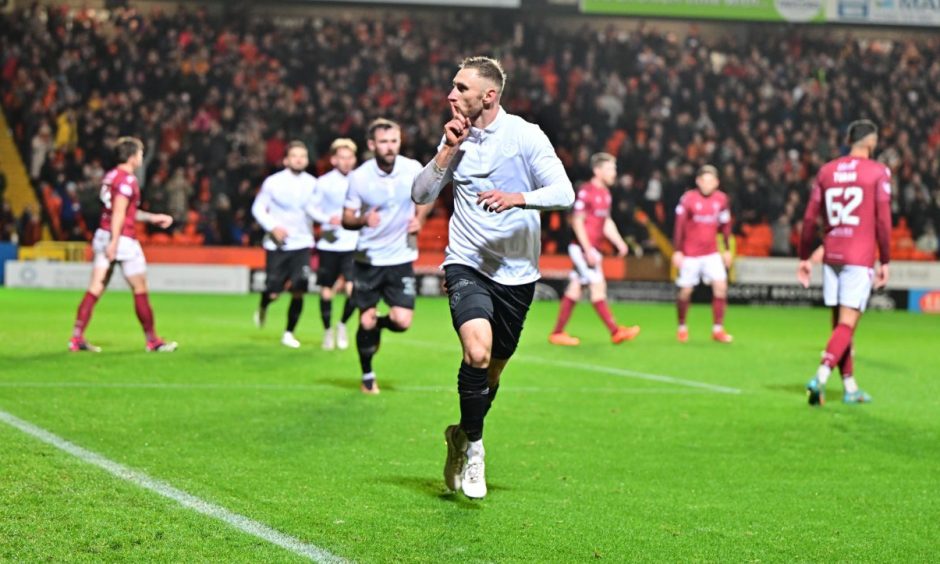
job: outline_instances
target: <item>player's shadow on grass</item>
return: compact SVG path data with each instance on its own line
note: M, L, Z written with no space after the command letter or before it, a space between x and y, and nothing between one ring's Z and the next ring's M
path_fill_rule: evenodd
M832 420L832 427L856 443L876 448L882 451L910 458L914 461L920 462L930 458L936 450L936 434L931 426L917 426L879 416L871 411L877 404L871 406L857 405L840 405L842 414L848 416Z
M822 415L827 416L827 425L850 438L852 442L866 445L886 452L920 461L934 453L936 440L932 430L879 416L877 412L877 397L872 405L843 405L842 400L842 391L840 387L833 387L830 381L827 406L810 408L806 404L806 388L798 383L783 385L779 384L765 385L765 389L784 392L788 395L801 397L794 404L794 408L817 411Z
M313 381L318 384L332 387L343 390L354 392L356 396L364 396L360 390L361 380L359 374L355 371L350 371L349 377L337 377L315 378ZM397 389L394 382L382 380L380 386L381 393L391 392L398 393L402 393L402 391Z
M869 372L876 373L876 371L886 375L891 374L903 374L910 370L909 366L877 358L865 358L857 363L859 366L859 372Z
M460 509L475 510L482 510L481 501L471 500L459 492L448 492L440 479L434 479L426 477L406 476L388 477L381 480L390 485L412 490L422 495L457 505ZM501 491L506 488L488 483L488 491Z
M365 396L360 390L361 380L359 374L355 371L351 371L347 377L326 377L322 378L318 377L311 380L320 385L328 386L347 391L354 392L356 396ZM381 392L390 391L394 390L393 386L384 382L380 382L380 388Z
M777 392L783 392L789 395L806 396L806 389L805 384L796 383L780 384L767 384L763 386L765 389Z
M21 363L27 361L31 362L50 361L58 367L63 358L75 358L87 363L89 360L98 361L104 365L109 358L120 357L124 358L146 354L142 344L139 349L128 348L124 345L116 345L113 349L108 343L102 342L103 347L107 346L106 353L76 352L70 352L64 348L42 352L38 352L26 355L0 355L0 362L12 362ZM35 365L30 368L36 370Z

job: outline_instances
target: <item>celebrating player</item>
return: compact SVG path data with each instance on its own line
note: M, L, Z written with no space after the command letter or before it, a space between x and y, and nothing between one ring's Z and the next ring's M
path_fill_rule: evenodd
M359 234L334 223L322 224L317 246L319 262L317 272L317 282L320 287L320 309L324 332L323 348L331 351L334 347L345 350L348 346L346 324L355 310L351 297L353 273L353 257ZM332 170L317 180L319 209L333 221L341 220L345 198L348 188L348 176L356 164L356 145L351 139L341 138L335 140L330 147ZM343 290L347 297L340 322L333 328L331 323L332 313L332 300L336 290Z
M700 168L696 176L697 189L687 191L682 197L676 209L673 262L679 273L676 283L679 289L677 295L678 325L677 337L680 342L687 342L689 334L686 319L694 287L701 281L711 285L713 294L712 303L713 320L712 337L716 342L731 343L734 338L725 331L723 325L727 296L727 276L726 269L730 267L732 259L729 245L731 226L731 220L727 196L718 189L719 181L717 170L714 166L706 165ZM725 250L719 254L717 244L717 234L721 233Z
M598 248L606 238L614 245L620 258L627 254L628 248L610 216L611 201L610 188L616 181L617 170L615 157L607 153L597 153L591 157L593 176L591 180L583 185L578 192L571 220L576 241L570 244L567 250L575 268L570 275L570 281L562 299L556 325L549 338L549 343L565 346L576 346L581 342L578 338L567 334L564 330L574 308L580 298L583 285L589 285L592 304L611 334L611 341L615 344L634 339L640 332L639 326L623 327L616 324L606 300L606 285L602 265L602 256Z
M98 299L106 289L115 265L119 263L123 274L133 293L136 314L145 334L147 352L171 352L177 349L177 342L165 342L156 334L154 316L149 300L146 273L146 261L140 244L136 238L135 221L141 221L151 223L163 228L169 227L173 221L171 215L148 213L138 209L140 202L140 190L134 172L143 162L143 143L138 139L131 137L122 137L117 140L114 150L118 165L104 176L100 193L103 209L99 227L95 233L92 244L94 254L91 281L78 309L72 337L69 342L69 350L75 352L79 351L100 352L100 348L87 342L83 335Z
M412 188L412 197L417 204L432 203L446 183L453 182L455 212L450 221L449 240L443 265L453 324L464 350L457 380L461 414L460 423L446 428L447 456L443 474L448 488L476 499L486 495L483 431L484 419L496 395L502 371L517 347L524 321L533 298L540 251L540 210L570 208L575 193L562 165L545 134L538 127L504 111L499 103L505 84L505 72L495 59L473 56L462 61L448 98L452 108L452 119L444 125L444 137L435 158L424 167Z
M871 293L873 278L875 288L885 287L889 276L891 217L891 172L887 167L871 159L878 140L878 129L870 120L860 120L849 124L846 137L851 147L849 155L828 162L818 172L804 216L799 253L798 278L805 288L809 286L811 267L810 258L820 215L824 226L823 288L825 304L833 308L833 330L817 372L807 385L809 405L824 405L824 386L833 368L839 366L843 382L845 403L868 403L872 398L859 388L853 376L853 334ZM876 248L880 264L875 270Z
M288 284L292 297L288 310L286 329L280 343L291 348L300 348L300 343L293 334L303 309L304 296L307 290L310 271L311 248L314 244L312 221L328 224L339 224L340 219L323 215L318 206L315 178L305 171L309 163L308 150L303 142L293 141L288 144L284 162L285 168L265 179L251 209L256 220L267 233L263 243L266 253L266 281L259 308L255 314L255 324L260 327L264 325L268 306L275 300Z
M360 232L355 255L352 300L361 313L356 339L362 373L361 392L377 395L380 391L372 365L373 358L379 348L382 329L403 333L411 326L416 295L416 280L412 263L418 256L416 234L430 208L426 206L416 207L411 200L411 186L421 167L419 162L400 155L401 129L397 123L384 119L376 119L368 127L368 147L376 155L349 174L349 188L345 199L342 226ZM390 308L388 315L378 316L376 307L382 298Z

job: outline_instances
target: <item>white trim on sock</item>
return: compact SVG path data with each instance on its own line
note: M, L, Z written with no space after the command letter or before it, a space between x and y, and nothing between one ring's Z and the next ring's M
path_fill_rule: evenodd
M859 388L858 385L853 376L849 376L844 378L843 379L843 385L845 393L853 393L858 392Z
M466 453L468 457L475 456L480 456L484 454L484 448L482 439L468 442L467 450Z

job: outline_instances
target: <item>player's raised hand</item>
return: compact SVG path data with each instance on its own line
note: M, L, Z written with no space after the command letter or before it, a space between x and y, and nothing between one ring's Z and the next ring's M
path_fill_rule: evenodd
M460 112L458 108L453 104L451 104L452 114L452 119L444 125L445 144L451 147L457 146L465 140L469 134L470 128L470 120Z
M800 283L804 288L808 288L810 284L810 280L812 269L811 262L808 260L801 260L799 263L797 273L797 278Z
M485 210L496 213L501 213L509 209L516 207L524 207L525 203L522 193L514 192L504 192L497 190L488 190L478 194L477 204L482 206Z
M161 228L165 229L169 227L173 224L173 217L167 214L153 214L151 219L151 223L156 225Z
M887 285L889 278L889 264L880 264L876 270L876 275L874 283L874 287L877 289L883 288Z
M684 258L684 254L680 251L675 251L672 256L671 260L673 265L678 269L681 269Z
M379 225L381 218L376 208L372 208L365 213L363 221L363 224L371 228L377 227Z

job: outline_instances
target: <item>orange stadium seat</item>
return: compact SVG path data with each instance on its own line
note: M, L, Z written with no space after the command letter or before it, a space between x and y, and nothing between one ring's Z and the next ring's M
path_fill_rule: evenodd
M442 251L446 248L448 241L448 219L441 217L431 217L427 221L419 233L418 240L419 249L423 251Z
M770 256L772 245L772 231L770 227L766 222L754 225L746 224L742 226L742 235L736 239L736 246L738 255L761 257Z
M153 234L150 238L150 243L156 245L168 245L172 243L171 236L165 233L159 232Z

